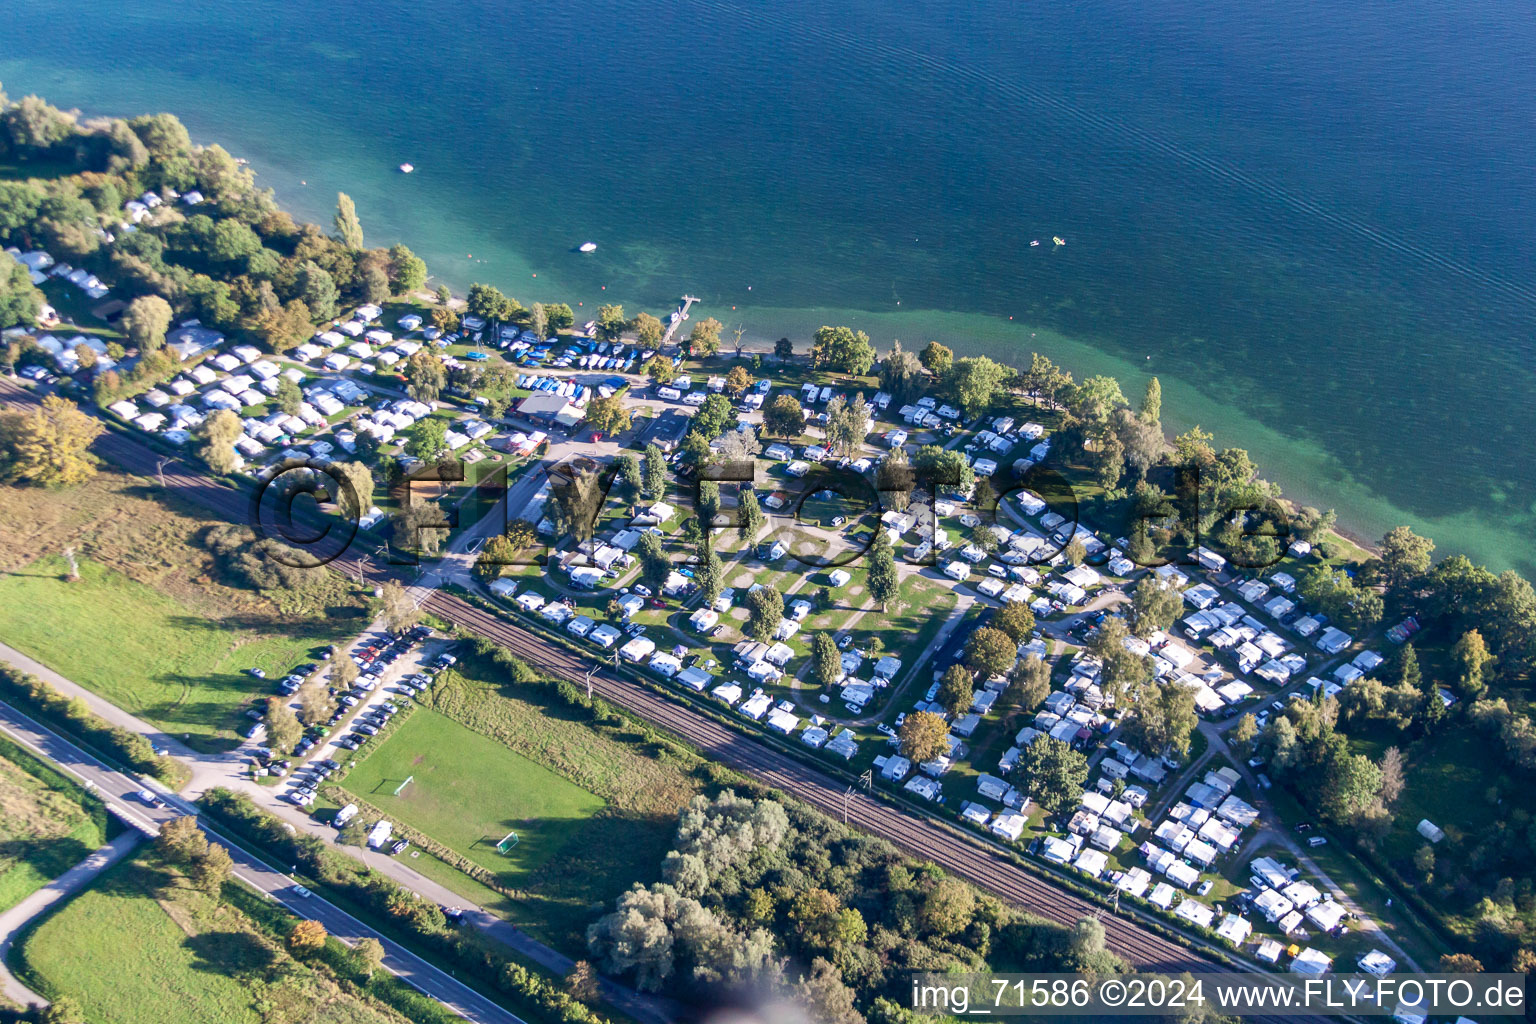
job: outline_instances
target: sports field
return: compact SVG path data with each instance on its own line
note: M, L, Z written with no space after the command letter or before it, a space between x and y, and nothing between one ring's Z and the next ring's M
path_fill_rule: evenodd
M501 876L504 885L516 886L573 838L584 823L606 805L604 801L538 764L430 709L420 708L346 777L344 787L364 800ZM494 849L498 841L515 829L519 842L504 856ZM413 780L398 797L393 792L408 776Z

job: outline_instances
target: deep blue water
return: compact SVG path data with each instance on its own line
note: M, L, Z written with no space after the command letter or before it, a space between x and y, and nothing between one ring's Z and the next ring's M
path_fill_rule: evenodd
M1223 441L1248 447L1289 492L1339 508L1345 521L1369 537L1403 521L1493 565L1532 568L1536 502L1533 382L1536 64L1536 22L1521 4L1312 0L1238 6L1209 0L879 4L871 0L781 4L599 0L583 5L486 2L187 4L48 1L12 6L0 52L0 82L93 112L176 111L201 139L248 156L286 204L324 221L339 188L355 196L371 240L412 244L449 283L491 280L523 300L615 301L663 312L683 290L703 297L707 313L760 337L801 336L821 322L856 322L882 343L933 339L1022 361L1035 346L1080 373L1121 373L1130 394L1150 371L1162 377L1171 424L1202 423ZM588 239L600 249L586 258L570 250Z

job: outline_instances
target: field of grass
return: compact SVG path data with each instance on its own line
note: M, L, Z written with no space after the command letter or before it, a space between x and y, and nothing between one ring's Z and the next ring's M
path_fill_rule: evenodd
M496 874L508 887L517 887L572 839L584 821L603 808L603 801L542 766L430 709L420 709L351 771L344 782L347 789L377 807L429 835ZM494 847L512 829L520 840L504 857ZM393 792L408 776L413 780L398 797Z
M290 621L271 617L210 619L169 594L87 559L80 562L81 580L68 582L63 558L51 556L0 577L0 639L132 713L209 750L234 746L240 708L256 695L269 693L270 686L246 674L245 669L257 667L276 677L311 659L320 647L343 641L360 627L358 619L343 617Z
M8 741L0 740L0 909L9 908L86 857L108 839L109 825L104 807L69 780Z
M549 684L513 682L503 672L469 652L455 669L442 674L427 699L436 716L420 710L399 730L407 736L419 720L447 717L465 728L471 741L493 743L487 761L476 766L483 785L502 806L523 798L509 789L512 778L528 778L527 767L549 770L560 787L572 787L593 809L566 832L565 844L537 868L507 881L515 897L486 901L487 888L424 853L412 866L571 955L583 955L585 930L598 904L608 904L634 882L655 881L661 858L671 846L679 809L701 789L706 765L694 758L683 759L639 729L614 722L592 723L586 714L559 701ZM497 872L514 865L487 847L482 851L462 850L463 854ZM498 763L509 753L525 759L516 776L484 768L486 763ZM445 844L453 844L456 822L443 833L406 815L405 819ZM533 832L514 823L500 829L495 838L516 827L522 837L518 852L535 839ZM390 747L411 751L394 736L374 756L394 757ZM341 783L350 790L362 786L364 765ZM439 736L432 750L463 756L462 749L443 745ZM397 777L423 773L407 763ZM376 797L357 790L371 804Z
M294 961L232 906L216 904L160 867L151 854L142 853L111 869L91 888L65 904L26 939L17 956L29 980L48 994L67 993L80 1001L91 1024L265 1024L269 1021L304 1021L308 1024L395 1024L406 1019L383 1005L347 993L327 974Z

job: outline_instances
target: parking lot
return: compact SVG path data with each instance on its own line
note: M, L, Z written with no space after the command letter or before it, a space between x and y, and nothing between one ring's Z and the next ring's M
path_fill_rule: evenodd
M371 741L411 698L426 691L434 674L454 659L446 651L449 641L433 638L430 630L421 626L398 638L381 631L370 631L345 652L334 657L351 657L360 672L352 687L343 693L332 689L339 707L327 726L309 730L291 758L270 760L264 766L269 773L289 778L283 798L306 809L313 804L318 787L359 749Z

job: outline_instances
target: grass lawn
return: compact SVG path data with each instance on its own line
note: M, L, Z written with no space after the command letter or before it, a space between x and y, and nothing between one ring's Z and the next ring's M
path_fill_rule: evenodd
M421 709L347 775L345 786L350 791L501 876L504 884L515 888L572 838L584 821L603 808L603 800L497 742L429 709ZM520 841L505 857L495 850L496 843L514 829ZM392 792L408 777L414 779L398 797Z
M400 728L410 743L410 730L426 718L444 716L465 728L446 735L493 746L476 768L494 794L506 793L509 780L530 778L529 764L553 774L556 787L573 787L588 809L584 819L571 821L561 849L536 869L504 880L516 898L487 899L485 887L425 853L411 865L572 956L584 956L584 932L599 905L608 905L634 882L653 882L675 834L678 810L702 788L708 765L656 744L645 730L614 721L594 724L587 715L559 701L548 683L514 681L496 666L467 651L453 670L442 673L427 698L431 712L419 710ZM495 871L508 871L513 864L489 850L461 852ZM455 845L451 837L401 811L406 820L445 844ZM484 766L502 763L507 754L519 755L516 777ZM532 831L514 824L501 828L495 839L516 827L522 837L519 852L535 838ZM351 790L372 767L362 766L341 784ZM401 741L394 736L374 756L397 757L389 749ZM461 751L434 735L433 740L443 750ZM397 777L423 772L409 765Z
M18 956L30 981L48 994L67 993L80 1001L91 1024L258 1024L273 1020L301 1020L309 1024L392 1024L406 1019L386 1007L344 991L329 975L294 961L235 908L215 903L160 867L152 854L142 853L111 869L91 888L69 901L28 936Z
M0 909L9 908L86 857L108 839L109 823L104 807L68 779L9 742L0 739Z
M89 560L80 560L81 580L67 583L65 562L54 555L0 577L0 639L115 704L206 750L233 747L241 708L253 696L270 692L270 685L244 673L253 666L276 678L312 658L318 648L343 641L359 627L358 620L344 617L248 622L211 620L170 595Z

